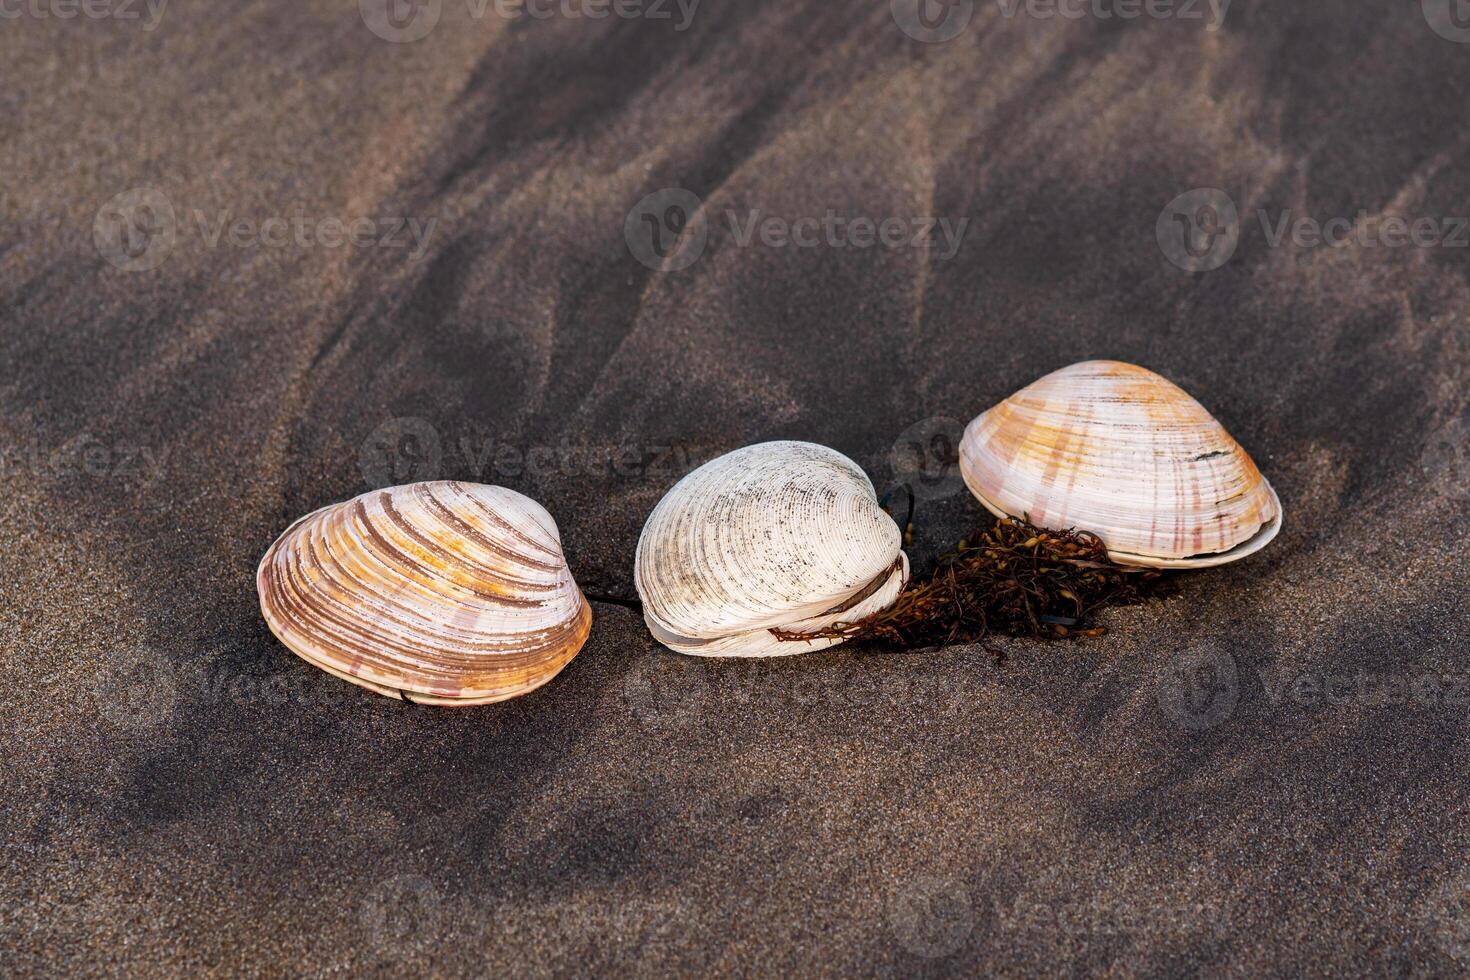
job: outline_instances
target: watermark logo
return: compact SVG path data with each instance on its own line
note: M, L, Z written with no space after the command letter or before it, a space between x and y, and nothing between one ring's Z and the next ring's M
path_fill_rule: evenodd
M896 940L911 954L928 959L934 959L949 956L961 949L972 933L975 923L975 910L967 889L957 881L925 875L905 883L890 896L888 904L888 921Z
M673 272L685 270L701 257L707 244L708 228L701 200L693 193L681 188L665 188L648 195L637 203L625 220L625 239L631 254L643 265L656 271Z
M125 191L115 196L98 211L94 223L94 243L100 255L111 265L123 272L144 272L156 269L167 259L175 244L177 229L177 220L172 204L166 195L152 187L141 187Z
M1470 0L1421 0L1421 7L1424 18L1434 32L1449 41L1463 44L1470 43Z
M671 654L651 654L639 660L625 676L623 682L623 699L630 711L645 728L653 731L682 729L701 722L710 706L710 687L705 675L706 665Z
M110 653L92 677L92 692L98 715L117 728L148 732L163 725L172 717L179 700L178 683L172 669L156 655L145 650L129 649Z
M1420 917L1432 942L1445 953L1466 968L1470 968L1470 876L1460 875L1436 889L1423 904Z
M364 481L371 487L388 487L439 479L442 472L443 450L438 429L422 417L390 418L379 426L362 444L359 454L359 465Z
M1166 669L1157 694L1157 701L1162 712L1177 725L1191 731L1205 731L1219 726L1234 714L1239 700L1241 684L1235 659L1229 652L1214 646L1184 651L1176 654Z
M1168 204L1160 215L1156 224L1157 241L1166 259L1179 268L1189 272L1206 272L1220 268L1233 257L1239 242L1240 228L1238 212L1233 199L1223 191L1213 188L1200 188L1181 194Z
M1433 431L1427 440L1421 456L1421 468L1432 489L1446 499L1455 502L1470 501L1470 417L1461 416L1450 420Z
M442 0L359 0L360 14L367 27L377 36L392 43L412 43L423 39L435 29L442 15Z
M950 497L965 487L959 464L960 445L966 428L961 422L949 416L938 416L924 419L908 427L895 441L888 455L895 481L905 483L912 489L916 499L933 501Z
M369 939L369 947L383 958L394 958L427 952L439 937L443 923L442 898L432 881L420 874L401 874L380 881L365 897L360 911L359 922Z
M891 15L901 31L914 40L925 43L941 43L955 38L967 28L974 15L975 0L891 0Z

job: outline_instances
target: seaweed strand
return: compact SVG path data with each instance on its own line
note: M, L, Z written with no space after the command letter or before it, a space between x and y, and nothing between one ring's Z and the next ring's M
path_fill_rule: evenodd
M992 634L1054 640L1073 640L1104 635L1106 629L1094 623L1093 614L1106 607L1136 604L1165 591L1168 579L1161 571L1120 565L1111 561L1102 540L1088 531L1047 531L1022 520L1005 519L959 543L953 552L943 557L927 581L910 583L890 607L855 623L837 623L808 634L773 630L778 639L794 641L828 638L874 643L896 649L915 649L964 643L984 643Z

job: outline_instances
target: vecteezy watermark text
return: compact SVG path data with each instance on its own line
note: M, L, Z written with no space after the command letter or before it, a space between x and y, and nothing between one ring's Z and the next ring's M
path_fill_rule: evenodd
M1072 20L1093 19L1102 21L1147 19L1193 21L1207 21L1206 28L1213 31L1222 27L1233 0L995 0L1003 16L1009 19L1021 16L1042 20L1058 18Z
M157 28L165 13L169 0L0 0L0 20L39 19L71 20L80 17L90 20L142 21L142 31L151 32Z
M121 442L107 442L83 432L59 446L44 446L38 433L27 444L0 447L0 477L23 473L40 478L60 480L82 479L109 480L130 485L149 484L161 474L169 455L169 448Z
M467 17L474 22L493 17L503 21L564 19L569 20L603 20L610 17L626 20L642 20L673 23L673 31L686 31L692 23L702 0L463 0ZM444 0L359 0L360 14L367 27L377 36L392 43L410 43L426 38L438 25L444 13Z
M1357 671L1347 672L1309 671L1292 676L1274 675L1264 670L1258 670L1266 701L1273 709L1296 708L1315 710L1346 706L1390 706L1432 710L1442 709L1470 714L1470 675L1447 672L1406 673Z
M780 668L751 664L749 671L725 671L701 657L686 658L653 653L624 674L623 696L626 706L637 721L649 730L706 729L724 712L772 711L810 731L839 736L873 730L898 705L924 703L929 707L921 725L943 725L965 709L964 698L955 691L951 676L940 666L917 673L905 670L786 674L774 680L770 671Z
M827 208L823 215L781 216L756 208L743 212L730 209L723 212L731 240L737 248L857 249L932 250L941 261L954 258L960 247L971 219L927 216L883 216L849 215ZM624 228L626 244L631 254L642 264L657 271L678 271L689 267L702 256L708 241L710 218L698 196L682 188L666 188L643 197L626 216Z
M1286 209L1275 213L1263 208L1253 212L1267 247L1274 249L1288 246L1302 251L1355 247L1361 249L1444 248L1449 249L1470 248L1470 216L1411 216L1372 214L1361 208L1353 217L1337 216L1321 219ZM1189 272L1205 272L1220 268L1232 259L1244 232L1243 221L1232 197L1217 188L1199 188L1178 196L1165 207L1156 223L1156 237L1161 251L1170 263Z
M625 20L661 20L676 21L673 30L684 31L691 25L702 0L465 0L469 15L476 20L492 15L504 20L534 19L547 20L554 18L600 20L612 17Z
M1116 20L1129 21L1141 19L1205 22L1206 30L1217 31L1223 26L1233 0L993 0L1002 16L1009 20L1020 18L1043 21L1057 19L1111 21ZM891 14L898 27L912 39L927 43L940 43L954 39L966 29L973 19L978 0L890 0Z
M1201 902L1174 903L1132 899L1127 897L1069 896L1064 898L1040 899L1023 896L1017 898L1011 907L1000 907L998 917L1002 928L1008 931L1044 931L1053 935L1104 937L1108 936L1159 937L1197 933L1221 935L1229 928L1230 918L1227 912L1212 904Z
M672 444L576 445L564 438L557 443L526 446L479 433L445 434L425 418L399 417L385 420L364 441L359 450L359 466L366 484L375 488L443 478L450 474L480 482L520 481L585 475L671 479L684 475L704 460L687 447Z
M937 258L948 260L956 255L969 221L966 217L953 222L948 218L922 217L847 217L829 209L821 219L809 216L791 220L778 216L764 215L758 208L746 213L744 222L736 211L725 212L734 240L739 247L749 247L756 241L768 248L854 248L863 249L879 246L889 249L937 249L944 245Z
M115 268L131 273L157 269L184 240L192 240L205 249L233 248L237 250L339 248L402 250L414 262L425 255L439 218L398 217L310 217L300 206L288 215L240 216L228 208L209 213L196 208L181 213L164 193L153 187L126 190L103 205L94 220L94 243L100 255Z
M409 249L408 258L417 259L423 256L438 219L430 218L425 221L412 217L359 218L351 220L337 218L311 219L299 210L293 217L274 216L261 219L237 218L228 210L217 212L212 216L196 209L191 213L206 246L212 249L225 245L240 249L297 247Z
M1401 672L1308 670L1294 673L1282 668L1255 667L1249 674L1241 669L1232 654L1219 643L1199 642L1175 655L1165 672L1156 696L1164 715L1181 728L1201 732L1219 727L1233 717L1241 703L1249 699L1262 706L1268 714L1286 714L1298 711L1316 712L1349 707L1383 707L1411 711L1444 712L1470 718L1470 674L1441 671Z
M1355 219L1339 217L1322 221L1306 216L1295 215L1289 208L1273 219L1264 209L1255 212L1271 248L1279 247L1285 242L1302 249L1339 248L1350 245L1366 248L1382 247L1387 248L1470 248L1470 217L1430 217L1370 216L1366 210L1360 211Z

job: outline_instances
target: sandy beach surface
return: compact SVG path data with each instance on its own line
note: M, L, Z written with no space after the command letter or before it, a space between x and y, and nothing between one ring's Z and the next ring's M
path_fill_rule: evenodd
M0 726L0 974L29 975L1191 975L1447 975L1470 970L1469 630L1470 330L1470 24L1451 3L1280 2L1186 3L1127 18L1121 4L939 3L727 0L501 5L493 2L25 0L0 20L0 513L4 718ZM1005 640L1003 663L975 646L895 656L844 649L762 663L704 662L660 649L632 610L599 604L590 642L555 682L510 704L453 712L382 699L313 669L276 642L259 616L252 572L294 517L376 487L434 477L505 484L554 513L578 581L626 594L642 520L678 476L717 453L766 438L817 440L861 462L880 492L900 479L921 485L912 558L920 570L983 517L953 471L916 471L912 453L1051 369L1097 356L1142 363L1188 388L1247 446L1285 503L1281 537L1254 559L1184 578L1177 597L1107 615L1108 636L1076 646Z

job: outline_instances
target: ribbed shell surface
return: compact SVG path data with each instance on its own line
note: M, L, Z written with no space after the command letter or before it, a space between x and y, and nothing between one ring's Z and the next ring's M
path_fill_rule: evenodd
M635 581L650 629L663 644L682 653L715 656L776 656L827 648L840 640L780 641L771 632L772 628L806 633L840 621L855 621L891 605L908 578L900 529L878 504L871 482L855 463L837 451L804 442L772 442L745 447L710 461L681 480L657 505L642 531L635 561Z
M566 566L555 521L539 503L506 488L442 481L377 490L312 513L293 524L268 551L258 567L257 583L263 615L275 635L291 650L322 669L383 694L429 704L468 705L495 702L523 694L549 681L576 655L590 631L591 611Z
M1262 548L1280 531L1281 503L1250 457L1199 403L1171 382L1144 368L1112 360L1079 363L1045 376L972 421L961 443L960 468L971 491L995 514L1029 518L1035 525L1057 529L1072 527L1098 534L1118 562L1159 567L1202 567L1230 562Z

